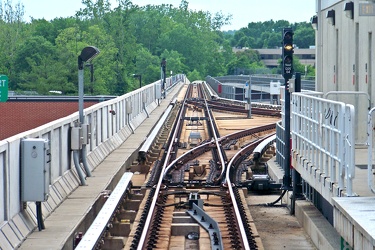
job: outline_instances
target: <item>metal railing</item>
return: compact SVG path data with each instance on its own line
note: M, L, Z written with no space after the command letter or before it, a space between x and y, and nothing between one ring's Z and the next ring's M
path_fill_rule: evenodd
M281 169L283 169L284 164L285 160L285 156L286 152L290 152L285 150L285 130L283 126L281 121L280 121L276 123L276 162Z
M374 174L373 167L373 144L374 146L373 139L374 141L373 135L374 127L373 114L375 111L375 107L368 112L367 126L368 142L367 140L368 150L368 187L370 188L371 192L375 193L375 185L373 179Z
M322 190L321 193L330 202L330 195L322 189L329 189L328 193L332 193L332 189L334 185L338 185L338 193L331 195L336 196L342 196L344 191L347 196L353 196L352 184L354 176L355 167L354 162L355 151L354 134L354 106L340 102L332 101L299 93L293 93L292 98L291 115L292 123L292 148L299 157L303 157L310 167L302 168L298 169L304 179L313 187L317 190ZM324 181L315 181L317 174ZM325 187L326 181L331 185Z
M335 101L340 101L349 104L353 105L357 111L370 110L371 102L369 94L365 92L353 91L331 91L324 94L324 98ZM362 122L355 124L355 144L361 146L365 146L367 142L367 138L366 129L367 131L366 123ZM367 112L356 112L355 120L365 120L366 118Z
M33 230L35 218L33 218L34 203L28 202L23 205L20 195L20 157L20 143L23 138L39 138L48 139L50 146L51 160L49 164L50 172L50 198L44 204L46 208L43 213L45 217L49 216L52 212L79 184L77 173L74 167L71 155L70 131L79 118L78 112L66 117L56 120L34 129L16 135L0 141L0 195L0 229L5 226L15 218L19 224L21 221L25 224L19 226ZM90 165L90 170L94 169L106 157L105 153L109 153L118 147L131 134L131 130L137 128L147 117L147 113L152 112L158 105L160 93L156 93L161 81L157 81L141 88L113 99L96 104L84 110L84 114L91 127L90 141L87 145L87 158ZM185 80L184 75L177 75L167 79L166 91L177 83ZM24 239L19 238L14 243L14 247ZM23 220L18 221L19 217L31 216ZM14 235L22 235L18 230ZM4 236L0 230L0 237ZM59 192L63 186L63 192Z
M283 169L285 158L285 154L290 151L285 150L285 128L284 130L285 122L284 95L285 91L285 87L281 85L281 97L280 101L281 105L281 114L282 118L281 121L277 122L276 125L276 161L281 169ZM324 96L322 92L311 91L307 90L301 90L303 94L313 96L320 97Z
M243 83L243 84L248 81L252 81L252 84L256 84L260 86L267 86L269 87L270 82L273 81L279 81L282 83L284 82L284 78L280 75L276 74L254 74L250 75L235 75L221 76L215 77L207 76L206 78L206 82L207 82L216 90L211 83L214 83L215 81L225 83L229 82L236 83ZM312 91L316 90L315 89L315 80L313 79L302 79L301 84L301 88L305 90Z

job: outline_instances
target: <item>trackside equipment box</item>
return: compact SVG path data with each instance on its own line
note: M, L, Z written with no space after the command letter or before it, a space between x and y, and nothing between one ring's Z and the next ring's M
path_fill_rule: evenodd
M49 144L48 140L44 139L36 138L29 138L21 140L21 201L46 201L49 195L50 173L50 153Z

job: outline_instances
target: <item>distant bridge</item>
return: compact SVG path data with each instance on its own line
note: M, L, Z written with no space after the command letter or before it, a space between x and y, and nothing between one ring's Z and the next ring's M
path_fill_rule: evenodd
M270 93L270 82L280 82L283 86L284 79L281 75L277 75L271 74L273 75L232 75L216 77L207 77L206 80L210 84L216 81L220 83L231 83L244 84L247 82L251 82L252 86L252 90L258 91L262 91ZM315 79L301 79L301 88L306 90L315 91Z
M252 92L251 97L252 100L261 102L270 100L272 92L270 87L271 82L280 82L280 86L284 85L284 78L280 75L227 75L229 76L212 77L210 76L206 77L206 81L212 88L220 97L225 98L239 100L245 100L245 93L246 83L250 83ZM301 82L301 87L303 90L314 91L315 89L315 80L311 80L303 79Z

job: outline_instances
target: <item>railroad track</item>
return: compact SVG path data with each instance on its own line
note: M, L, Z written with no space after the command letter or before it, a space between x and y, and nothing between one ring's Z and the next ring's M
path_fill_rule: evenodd
M241 176L246 176L251 169L238 169L242 162L251 161L252 150L265 138L275 130L275 123L269 123L229 133L215 116L212 110L222 110L239 113L240 120L244 121L246 112L239 111L241 108L214 104L201 83L186 84L185 96L172 104L157 130L161 132L149 137L140 151L139 161L128 168L132 172L146 176L143 186L136 187L129 184L121 199L122 203L114 205L114 211L96 240L95 249L246 249L263 249L247 206L241 184ZM83 240L78 246L84 249ZM272 113L264 112L267 117ZM86 235L92 235L89 231Z

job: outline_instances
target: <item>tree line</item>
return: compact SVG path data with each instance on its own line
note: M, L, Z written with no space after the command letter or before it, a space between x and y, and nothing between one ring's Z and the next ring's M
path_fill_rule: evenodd
M268 48L280 46L282 27L292 27L295 31L295 40L299 47L313 45L314 32L307 23L299 23L291 24L286 21L272 21L261 23L252 23L238 31L228 32L219 31L223 26L230 23L232 16L214 12L189 10L189 1L182 0L178 7L169 4L140 6L135 5L129 0L118 0L118 6L113 9L108 0L82 0L84 7L76 12L75 16L64 18L56 18L50 21L32 18L28 23L24 19L25 11L21 1L13 6L12 0L0 1L0 73L9 76L9 89L16 91L31 91L45 95L53 91L60 91L65 95L76 95L78 91L78 80L77 57L86 46L95 46L101 51L94 61L94 82L85 81L85 93L89 95L120 95L136 89L139 85L133 74L141 74L143 85L160 79L160 63L162 58L167 58L167 74L185 73L190 80L203 79L208 75L217 76L232 74L236 68L245 68L255 72L270 72L261 61L258 53L254 49L239 53L234 53L231 47ZM89 70L85 70L86 79L89 79ZM272 70L273 73L279 73L281 68ZM309 68L309 74L314 74L314 69Z

